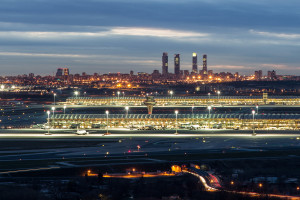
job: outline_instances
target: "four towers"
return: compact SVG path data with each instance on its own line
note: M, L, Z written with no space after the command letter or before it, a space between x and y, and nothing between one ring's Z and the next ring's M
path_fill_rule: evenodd
M167 76L169 72L168 71L168 54L167 52L163 52L162 59L162 74L163 76ZM180 54L174 54L174 73L176 76L180 76L181 73L180 68ZM197 52L196 54L195 51L192 55L192 73L198 74ZM205 53L203 56L203 69L199 71L199 73L206 76L207 74L208 76L207 63L207 56Z

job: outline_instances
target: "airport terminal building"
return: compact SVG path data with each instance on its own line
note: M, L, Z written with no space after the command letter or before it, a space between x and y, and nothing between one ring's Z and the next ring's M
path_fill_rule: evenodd
M156 106L201 106L214 104L217 105L279 105L300 105L300 96L271 96L266 95L262 96L194 96L180 97L182 96L169 97L155 96ZM74 105L85 105L108 106L140 106L144 105L145 97L71 97L67 99L66 103Z
M151 129L175 129L178 125L178 128L191 129L233 129L250 130L254 128L264 130L296 130L300 128L300 114L222 114L177 114L177 118L175 114L108 114L56 114L50 120L50 126L56 128L74 128L78 127L86 129L93 128L106 128L107 124L109 128L128 128L132 127L139 128L151 127Z

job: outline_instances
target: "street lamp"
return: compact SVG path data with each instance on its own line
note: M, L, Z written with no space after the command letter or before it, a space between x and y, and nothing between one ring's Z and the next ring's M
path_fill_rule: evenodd
M209 103L210 101L210 97L211 93L208 93L209 99Z
M55 101L56 93L53 94L54 100L54 107L55 105Z
M64 108L64 113L65 115L66 106L65 104L63 108Z
M109 111L107 109L106 112L105 112L107 116L107 133L106 133L108 136L108 117Z
M258 113L258 107L260 106L256 105L257 115Z
M194 104L192 107L192 114L195 114L193 112L194 108Z
M171 97L172 99L173 93L172 89L170 92Z
M178 125L177 120L178 110L175 110L176 119L176 130L175 134L178 134L178 130L177 129L178 129Z
M80 92L76 91L74 93L77 98L79 94L79 93Z
M119 100L120 91L117 91L118 98Z
M255 110L252 110L253 120L252 126L253 130L253 135L255 135L254 122Z
M217 91L218 96L218 100L219 102L220 95L220 91Z
M209 119L210 117L210 111L212 107L210 106L208 106L209 114Z
M53 129L54 127L54 118L55 114L54 116L55 107L50 108L52 109L53 113Z
M126 113L127 116L128 114L129 107L127 106L125 107Z
M86 96L86 92L84 92L84 98Z
M51 109L53 112L53 117L54 115L55 107L52 107Z
M125 96L125 92L123 90L122 95L123 93L123 99Z
M48 121L47 119L48 123L48 136L50 133L50 111L49 110L47 111L48 117Z

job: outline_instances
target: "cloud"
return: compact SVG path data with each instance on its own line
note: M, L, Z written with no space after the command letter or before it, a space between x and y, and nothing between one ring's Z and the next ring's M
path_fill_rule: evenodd
M15 52L0 52L0 56L17 56L34 57L61 57L78 58L83 58L96 57L96 55L85 55L69 54L52 54L36 53L31 53Z
M300 39L300 34L294 34L286 33L282 33L270 32L258 31L251 29L249 32L253 34L260 35L268 37L273 37L285 39Z
M12 37L19 38L42 39L64 39L68 38L70 39L76 37L83 37L87 38L92 37L92 38L99 37L126 36L152 37L166 38L169 39L181 39L188 38L186 39L206 37L210 34L189 31L185 31L168 29L144 28L134 27L114 27L112 28L103 28L108 30L97 32L59 32L37 31L0 31L0 37Z

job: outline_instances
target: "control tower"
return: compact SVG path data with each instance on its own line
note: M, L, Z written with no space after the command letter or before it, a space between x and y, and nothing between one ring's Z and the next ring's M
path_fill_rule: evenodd
M148 114L152 114L153 108L153 107L156 103L155 99L154 101L154 96L147 96L145 102L144 100L144 105L146 105L148 110Z

